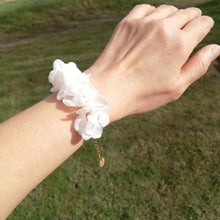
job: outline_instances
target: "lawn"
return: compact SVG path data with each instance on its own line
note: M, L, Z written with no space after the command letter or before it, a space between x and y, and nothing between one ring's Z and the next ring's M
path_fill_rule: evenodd
M106 220L123 219L196 220L204 219L215 220L220 218L220 94L220 74L212 65L207 74L201 79L192 85L179 100L152 112L137 116L130 116L107 127L104 132L101 141L106 162L102 170L98 166L98 159L92 141L88 142L30 193L10 215L8 220L69 219L102 219ZM47 79L53 60L59 58L66 62L71 60L77 63L80 69L85 70L93 63L108 41L118 21L137 3L145 1L131 0L118 0L101 1L85 0L65 1L57 0L39 1L21 0L0 5L0 45L15 42L12 46L0 50L0 122L5 120L49 95L50 86ZM199 4L205 14L213 16L216 22L215 27L197 49L208 43L220 43L220 0L215 0ZM31 39L35 36L39 36L28 43L16 43L23 39ZM175 4L190 4L190 1L175 1ZM160 1L147 1L158 6Z

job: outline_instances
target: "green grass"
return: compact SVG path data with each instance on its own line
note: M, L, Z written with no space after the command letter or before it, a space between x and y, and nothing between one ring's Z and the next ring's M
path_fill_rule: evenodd
M101 170L98 166L98 159L92 142L88 142L61 166L48 177L25 198L9 217L9 220L32 219L126 219L195 220L206 219L215 220L220 218L220 168L219 164L220 152L220 98L219 94L220 84L220 75L212 65L207 75L192 85L178 101L161 108L153 112L137 116L131 116L106 127L101 142L103 146L103 154L106 159L106 164ZM101 52L108 41L118 21L109 21L80 28L64 33L60 33L32 43L0 50L0 122L30 106L48 95L50 86L46 79L52 67L53 60L59 58L66 61L74 60L82 71L89 67ZM38 4L39 9L33 9L25 0L14 3L9 3L0 7L1 16L5 16L12 11L11 15L0 23L4 27L0 31L0 36L6 36L2 41L9 43L9 39L14 40L53 30L54 24L52 20L46 21L44 30L43 20L39 22L40 31L28 27L32 25L35 21L26 18L33 18L40 19L39 14L44 18L46 11L50 9L52 14L56 12L58 8L74 8L73 5L88 4L88 9L93 6L87 1L56 1L33 1L33 4ZM216 21L216 26L200 46L209 43L219 43L219 14L220 2L216 0L200 5L206 14L212 15ZM105 3L98 1L92 16L100 15L104 9L112 16L125 14L135 1L125 1L125 5L122 0ZM11 28L24 21L26 25L23 30L15 29L15 35L5 32L8 24ZM63 16L59 23L71 27L75 21L68 22L68 17ZM86 22L87 14L82 11L78 23ZM125 8L120 12L120 7ZM113 11L113 5L117 6ZM63 29L62 25L57 27Z
M135 0L110 0L106 1L100 0L50 0L45 1L37 0L32 1L26 0L20 0L20 1L8 3L0 6L0 23L1 27L0 36L0 42L9 41L13 39L20 39L24 37L28 37L33 36L46 32L53 32L58 29L65 28L76 25L86 19L96 17L101 14L112 15L125 12L136 4L145 1ZM157 4L159 3L159 1L151 0L152 3Z
M85 20L91 19L101 15L109 15L113 16L119 14L123 15L135 5L139 3L146 3L146 0L109 0L105 1L101 0L46 0L47 1L39 0L21 0L14 2L10 2L6 4L0 6L0 23L1 27L0 36L0 43L22 38L25 37L29 37L48 32L55 32L59 29L64 29L70 26L74 26L81 23ZM158 5L165 2L162 0L151 0L147 2L156 5ZM176 3L183 2L182 0L177 0Z

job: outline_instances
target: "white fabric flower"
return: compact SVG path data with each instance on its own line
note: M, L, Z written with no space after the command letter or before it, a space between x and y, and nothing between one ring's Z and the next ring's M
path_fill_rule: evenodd
M103 131L103 127L107 126L109 123L109 118L108 114L103 110L105 109L99 108L94 109L88 108L84 108L80 109L76 112L80 115L76 118L74 126L75 130L79 132L82 136L84 140L87 140L91 138L96 139L101 137Z
M54 86L51 88L51 92L57 92L57 99L62 100L65 105L73 107L82 107L77 111L78 115L75 121L74 126L75 130L79 132L79 133L85 141L91 138L97 139L101 137L103 131L103 127L107 126L110 120L108 115L105 111L108 105L107 100L103 96L99 95L99 89L90 85L89 76L90 78L91 74L86 74L81 72L77 67L75 63L71 62L65 64L62 60L56 59L53 64L53 69L50 73L48 78L50 83Z

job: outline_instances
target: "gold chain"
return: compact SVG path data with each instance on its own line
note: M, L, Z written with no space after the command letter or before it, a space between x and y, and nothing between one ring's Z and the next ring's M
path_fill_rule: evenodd
M99 166L102 167L103 167L105 162L105 158L103 157L101 157L100 149L100 145L96 139L93 139L94 145L99 158Z

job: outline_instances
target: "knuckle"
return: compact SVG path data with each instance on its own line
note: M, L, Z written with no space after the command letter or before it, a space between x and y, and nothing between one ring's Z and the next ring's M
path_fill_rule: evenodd
M171 11L177 11L179 9L174 6L170 5L168 6Z
M159 7L159 8L171 10L169 11L177 11L178 10L175 6L171 5L163 4L160 6Z
M145 8L151 8L153 7L149 4L138 4L133 8L135 9L139 9L144 7Z
M202 13L201 9L194 7L190 7L190 9L194 11L199 15L203 14Z
M125 17L118 25L117 28L118 29L122 31L123 30L131 31L138 27L138 26L140 23L138 20L134 19L130 19Z
M187 18L187 20L191 20L194 16L194 11L189 8L185 9L180 9L179 11L183 16Z
M157 8L163 9L167 9L168 7L168 5L164 4L161 5Z
M184 33L181 31L177 31L176 33L170 32L172 31L167 30L167 34L166 36L169 48L167 49L170 49L172 54L178 55L178 58L182 59L186 60L185 59L189 52L189 43L191 39L189 39L188 35Z
M134 8L134 10L139 9L143 7L143 4L136 4L138 5L134 6L133 10Z
M179 12L184 15L188 14L187 13L186 10L188 9L179 9Z
M124 18L120 21L119 26L125 26L129 23L129 19L125 17L126 18Z
M157 20L152 23L152 26L160 36L168 35L169 33L168 27L167 23L165 19L160 19L162 20Z
M118 25L118 27L124 28L125 27L130 26L131 22L131 20L125 17L125 18L121 20L121 21Z

